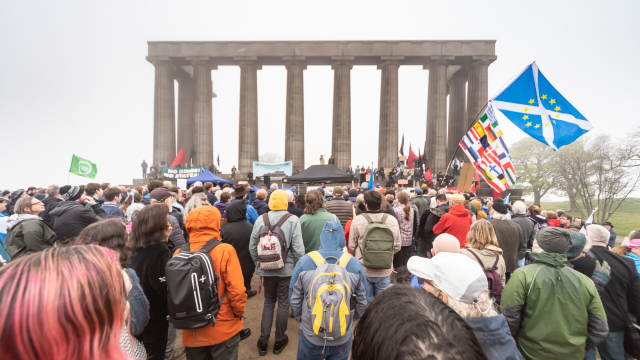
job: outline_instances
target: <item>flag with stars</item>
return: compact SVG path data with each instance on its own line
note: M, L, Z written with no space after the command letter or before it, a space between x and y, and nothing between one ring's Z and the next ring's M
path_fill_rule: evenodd
M492 105L523 131L530 136L557 151L561 146L570 144L593 128L589 121L563 97L543 75L534 62L530 65L506 87L491 100Z
M486 111L483 115L472 127L465 135L459 143L462 148L476 170L494 190L501 192L504 191L514 184L516 179L515 170L499 124L496 118L493 106L490 103Z

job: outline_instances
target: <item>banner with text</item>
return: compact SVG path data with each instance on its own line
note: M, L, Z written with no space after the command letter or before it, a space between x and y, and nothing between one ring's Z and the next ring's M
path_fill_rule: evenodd
M176 167L172 168L166 167L161 167L161 174L164 180L180 179L185 179L193 177L198 176L202 171L208 169L205 167Z
M288 161L280 163L269 163L259 162L253 161L253 171L254 177L263 180L264 175L270 176L271 180L281 180L285 177L292 175L292 161Z

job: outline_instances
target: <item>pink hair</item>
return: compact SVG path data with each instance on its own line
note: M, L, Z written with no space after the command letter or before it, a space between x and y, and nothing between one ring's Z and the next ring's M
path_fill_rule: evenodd
M128 359L120 348L120 336L124 325L126 300L123 278L118 262L118 256L108 249L93 245L50 248L42 252L25 257L0 268L0 322L0 353L3 359L56 359L73 360L77 359L122 360Z

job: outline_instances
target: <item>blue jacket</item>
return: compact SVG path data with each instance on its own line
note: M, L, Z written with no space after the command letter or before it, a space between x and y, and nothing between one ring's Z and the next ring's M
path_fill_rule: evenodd
M126 219L123 212L118 206L117 204L110 202L106 202L102 204L102 208L105 212L107 216L107 218L116 217L118 216L124 219L126 224Z
M302 308L306 308L303 302L309 302L308 293L311 286L311 277L317 265L308 255L304 255L298 262L294 269L289 289L289 300L292 310L292 314L301 325L301 332L310 343L319 346L336 346L341 345L351 340L351 334L353 326L353 315L350 319L345 336L333 341L325 342L315 335L311 321L311 316L304 316ZM343 250L346 245L344 231L339 221L327 221L321 232L320 239L321 248L317 251L324 257L328 263L335 263L336 259L326 259L329 255L338 259L344 254ZM357 319L363 314L368 305L366 291L367 282L364 269L356 258L352 257L345 268L351 276L352 284L358 284L353 286L352 292L356 297L356 307L355 312Z
M468 318L465 319L473 330L482 348L488 359L524 360L517 348L515 341L512 336L506 319L504 315L490 317Z
M10 257L9 257L5 243L6 237L7 236L6 229L7 224L6 223L9 217L7 214L1 213L0 214L0 255L8 264L10 261Z
M252 223L250 224L255 224L255 223L258 218L259 217L257 212L253 206L247 203L246 205L247 213L247 222Z
M639 257L632 253L627 253L626 256L627 257L631 258L633 260L637 270L640 275L640 257Z

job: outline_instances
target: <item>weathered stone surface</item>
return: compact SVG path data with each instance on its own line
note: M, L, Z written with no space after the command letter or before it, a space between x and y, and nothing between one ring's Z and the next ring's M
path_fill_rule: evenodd
M447 62L443 61L435 61L428 66L429 72L428 102L427 113L427 153L428 159L427 163L434 173L446 170L447 162L446 156L447 152L446 144L447 140L447 120L446 116L447 80Z
M239 131L238 170L242 173L248 173L252 168L253 161L258 161L259 157L258 150L258 113L257 90L257 73L258 67L255 61L248 60L240 63L241 74L240 75L240 100Z
M193 135L195 152L193 163L198 166L210 166L213 162L213 134L212 111L212 93L211 66L209 62L205 60L193 60L194 74L194 91L195 95L194 106L194 131Z
M153 132L154 136L153 147L153 163L158 165L163 161L168 164L175 158L176 152L175 121L174 72L176 68L173 64L166 60L158 60L153 62L155 69L154 111L154 128Z
M306 68L304 64L299 61L293 61L286 65L287 73L286 113L285 146L285 161L292 161L293 171L303 171L305 167L304 130L304 98L303 73Z
M351 103L350 80L350 73L352 66L349 61L340 60L335 62L332 66L334 73L333 121L332 132L332 154L335 160L335 165L342 170L346 170L351 163ZM328 159L329 155L324 157Z
M399 109L398 100L398 71L400 63L398 58L393 60L384 60L378 67L381 71L381 89L379 130L378 153L378 167L389 169L397 165L398 157L398 113Z

